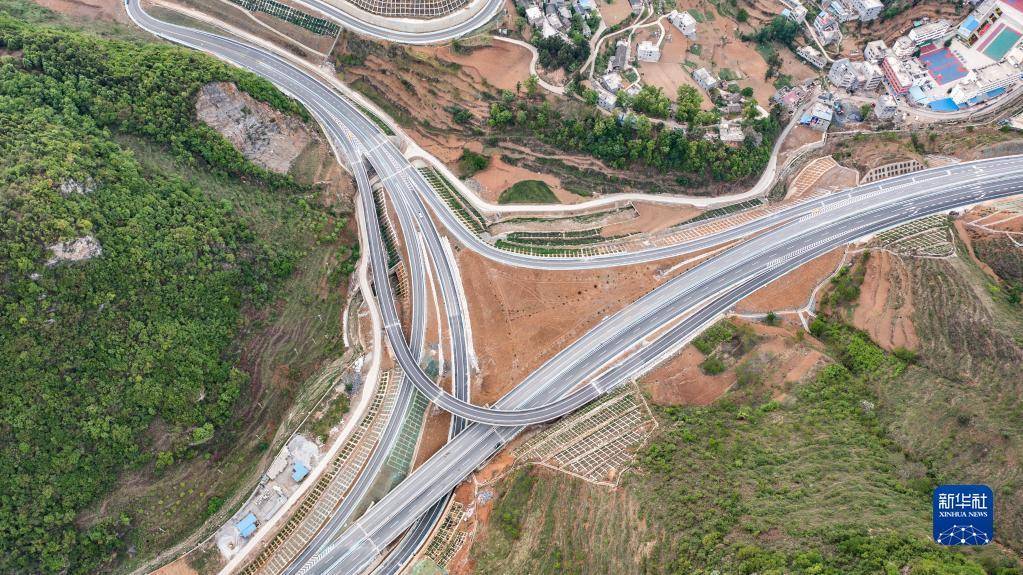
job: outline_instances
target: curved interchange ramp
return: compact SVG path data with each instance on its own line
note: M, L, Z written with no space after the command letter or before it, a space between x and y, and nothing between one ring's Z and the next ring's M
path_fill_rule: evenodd
M372 231L369 251L390 345L412 382L438 405L465 419L475 421L337 537L317 551L298 573L356 573L367 567L395 539L463 479L528 424L559 417L591 399L642 374L650 366L690 340L742 298L814 258L844 244L913 220L984 201L1023 193L1023 157L1008 157L943 167L867 185L779 211L737 232L731 230L689 244L597 258L546 258L501 252L465 230L439 203L431 188L369 120L332 88L276 56L229 39L164 23L149 17L129 1L129 13L143 28L176 42L201 49L260 74L308 106L352 170L363 195L363 214ZM402 334L386 273L386 264L374 210L365 207L373 201L367 162L396 201L407 202L431 251L437 249L425 203L429 203L446 229L467 247L501 263L548 269L585 269L656 260L760 233L755 239L737 245L664 284L605 320L531 374L491 408L479 407L446 393L423 374Z

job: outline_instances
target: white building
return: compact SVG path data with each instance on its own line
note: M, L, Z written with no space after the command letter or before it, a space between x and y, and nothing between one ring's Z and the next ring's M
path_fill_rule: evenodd
M884 120L894 118L898 111L898 105L897 100L888 94L882 94L875 103L874 111L877 118Z
M806 125L813 129L823 132L827 131L833 118L833 109L830 101L819 97L808 114L804 116L803 121Z
M910 30L907 36L917 47L927 43L943 38L951 30L951 24L945 20L937 20L920 25Z
M861 62L860 65L861 74L864 79L862 90L867 91L874 91L879 87L884 77L883 71L880 66L872 62Z
M861 86L861 81L858 76L856 68L848 58L842 58L834 61L828 73L829 80L833 85L847 90L851 92L858 90Z
M917 48L916 44L907 36L902 36L897 39L889 51L890 55L894 56L897 60L905 60L911 57L915 52Z
M740 121L729 121L722 118L718 127L719 137L722 142L735 144L743 142L745 138Z
M838 20L829 11L821 11L815 19L813 25L822 44L827 45L841 42L842 36L839 26Z
M542 21L540 33L542 38L546 39L559 34L558 30L554 27L551 24L546 17Z
M597 91L598 95L598 106L609 111L614 109L616 105L617 99L615 95L607 91L598 89Z
M534 27L540 27L545 18L543 13L537 5L530 5L525 11L526 18L529 24Z
M637 57L640 61L651 62L655 62L659 61L661 54L657 44L649 41L642 41L637 48Z
M618 92L622 86L622 78L619 74L612 72L601 77L601 82L606 89L613 94Z
M708 91L718 85L718 80L705 68L699 68L693 72L693 78L703 89Z
M881 69L871 62L852 62L846 58L842 58L833 63L828 75L829 79L833 85L843 88L851 92L863 90L868 91L873 91L879 86L883 76Z
M883 3L879 0L850 0L850 5L857 13L861 21L866 22L876 19L880 14L884 7Z
M797 23L802 23L805 19L807 14L807 10L803 4L797 0L782 0L782 2L786 7L781 14L791 21Z
M826 0L823 5L825 10L829 12L841 23L857 19L857 15L854 10L847 6L843 0Z
M823 69L827 63L827 61L823 55L817 50L809 45L805 45L797 49L796 54L818 69Z
M680 12L673 10L668 16L668 20L686 37L691 40L696 40L696 31L697 21L686 11Z
M976 98L984 99L991 92L1000 88L1008 88L1018 82L1021 77L1020 70L1008 62L998 62L972 71L964 80L960 82L952 89L950 96L956 104L960 105Z
M875 41L868 42L863 52L865 60L876 63L880 62L888 54L889 49L886 43L882 40L873 40Z
M553 28L557 30L563 29L564 25L561 19L555 12L546 16L547 23Z

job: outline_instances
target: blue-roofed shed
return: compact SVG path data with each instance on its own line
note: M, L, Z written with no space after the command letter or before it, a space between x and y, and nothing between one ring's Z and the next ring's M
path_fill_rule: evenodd
M952 98L943 98L945 99L936 100L928 103L928 106L931 110L941 112L954 112L959 110L959 108L955 103Z
M293 467L293 472L292 477L295 482L300 482L308 475L309 471L308 467L304 463L300 461L296 461Z
M959 27L957 32L959 36L964 39L968 39L973 32L976 31L980 24L972 14L965 19Z
M241 536L244 538L248 538L256 529L256 516L252 513L248 513L242 520L238 522L237 527Z

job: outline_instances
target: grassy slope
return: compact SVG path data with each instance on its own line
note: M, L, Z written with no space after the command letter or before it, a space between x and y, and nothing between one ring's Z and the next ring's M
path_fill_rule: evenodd
M540 180L523 180L516 183L501 193L498 200L498 204L533 203L560 203L557 198L547 184Z
M302 251L304 255L296 262L293 274L276 291L274 301L265 306L249 307L230 352L253 383L244 392L234 413L231 430L211 446L209 457L180 461L172 468L156 474L151 468L123 477L118 488L103 502L103 517L126 512L134 518L133 540L144 559L186 537L208 517L211 499L227 501L247 493L279 446L274 440L282 423L289 432L298 422L285 417L295 403L311 404L324 389L309 389L321 366L343 353L340 329L345 293L344 267L350 264L354 239L343 215L332 215L318 192L290 198L208 173L177 161L166 149L138 138L121 135L117 140L133 152L143 166L156 171L172 171L204 190L210 197L231 203L235 211L262 240ZM342 395L330 414L335 420L347 410L347 396Z
M216 355L248 376L240 397L210 442L188 447L191 426L169 425L158 415L142 436L134 439L142 455L118 481L117 474L98 473L112 492L71 518L80 529L95 525L115 525L118 532L126 531L119 547L133 546L135 554L129 564L121 564L122 557L102 568L122 569L135 565L188 535L226 500L225 513L239 487L251 487L270 452L269 446L279 426L296 427L298 420L285 422L282 418L296 401L308 406L324 389L310 390L305 383L313 381L322 363L341 354L340 318L348 270L352 269L354 239L346 218L350 207L336 199L336 194L349 192L336 171L325 178L326 166L334 165L328 149L322 145L301 156L292 176L302 185L331 178L335 183L317 189L305 188L298 191L272 191L264 185L212 171L202 162L183 162L181 152L172 152L166 145L117 130L107 136L111 144L126 152L147 181L171 177L200 192L207 204L225 209L231 219L246 228L256 246L240 246L239 258L261 257L259 246L272 246L273 254L290 254L274 261L259 260L255 265L285 264L265 284L252 286L261 295L254 299L241 292L240 322L232 328L233 335ZM25 1L0 1L0 14L6 13L23 22L72 23ZM126 37L120 26L87 21L84 26L105 36ZM97 228L101 240L113 233L100 218ZM157 453L174 464L156 466ZM118 271L126 280L140 268ZM106 254L116 255L116 245L104 245ZM73 570L82 566L74 564L76 551L71 552Z
M628 476L623 489L611 493L550 472L515 475L501 484L502 496L481 542L472 549L481 573L708 573L715 569L728 573L1018 573L1011 560L994 547L966 553L941 550L930 544L930 491L936 483L979 481L992 485L999 499L996 530L1001 543L1018 549L1021 543L1019 447L1023 429L1019 422L1019 344L1012 339L1023 313L991 299L979 271L967 262L916 262L916 323L925 347L917 365L908 366L839 325L825 341L848 368L836 363L811 380L797 384L782 402L768 402L764 391L750 386L707 408L669 408L658 411L664 426L642 457L639 472Z

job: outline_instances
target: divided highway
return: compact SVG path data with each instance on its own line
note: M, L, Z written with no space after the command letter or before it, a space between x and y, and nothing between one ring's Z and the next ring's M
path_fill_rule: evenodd
M272 54L213 34L191 30L151 19L133 3L128 4L129 13L142 27L164 37L206 51L263 75L308 106L352 171L363 195L363 216L371 230L369 252L390 346L411 381L438 405L474 422L342 533L314 552L298 573L356 573L372 565L385 548L475 468L516 435L522 426L562 416L601 394L636 377L691 339L745 296L817 256L856 239L925 216L987 200L1023 193L1023 157L1010 157L944 167L880 182L793 206L731 230L675 246L589 258L546 258L501 252L465 230L432 189L374 124L328 85ZM643 262L683 254L762 232L758 237L727 250L666 283L602 322L553 357L488 410L445 392L423 373L401 331L387 275L385 252L378 231L367 163L381 179L398 213L409 245L416 229L431 255L445 251L426 204L452 235L467 247L501 263L547 269L584 269ZM448 309L448 325L453 341L466 341L467 318ZM437 274L446 305L458 297L455 272ZM465 346L462 357L452 359L468 372ZM434 257L438 270L454 263ZM413 314L426 313L420 305Z

